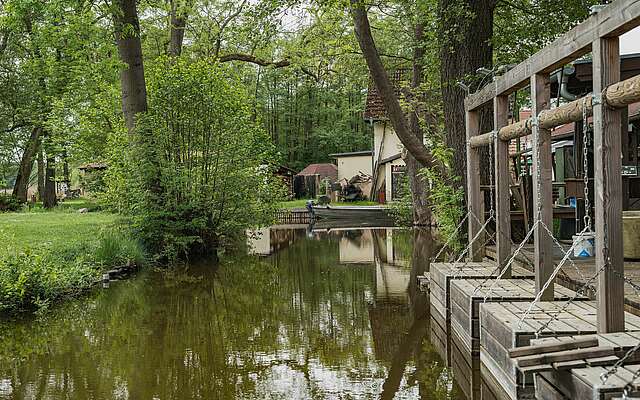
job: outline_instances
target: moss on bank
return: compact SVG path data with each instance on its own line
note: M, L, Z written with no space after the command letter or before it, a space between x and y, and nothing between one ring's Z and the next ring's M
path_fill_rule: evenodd
M128 263L143 264L146 258L143 248L131 235L116 215L102 212L80 213L62 209L48 212L0 213L0 313L5 314L43 309L56 300L82 292L92 285L105 270Z

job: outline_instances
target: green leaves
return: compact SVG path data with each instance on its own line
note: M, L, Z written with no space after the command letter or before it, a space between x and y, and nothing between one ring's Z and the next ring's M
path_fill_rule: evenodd
M126 138L123 131L115 133L114 140L122 151L114 153L106 179L109 186L108 197L111 205L134 216L135 223L146 242L164 260L172 261L196 253L207 254L224 245L225 238L240 234L247 227L270 223L276 202L280 199L280 183L273 177L268 166L273 162L274 152L269 139L253 120L251 107L240 79L231 69L209 60L191 61L183 58L173 59L160 58L147 66L149 111L137 121L137 139Z

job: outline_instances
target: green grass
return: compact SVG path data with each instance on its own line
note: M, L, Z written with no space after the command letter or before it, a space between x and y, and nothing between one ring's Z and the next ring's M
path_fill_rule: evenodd
M14 313L43 309L59 299L77 294L89 288L101 275L105 270L131 263L139 265L146 263L146 254L141 244L133 238L130 232L117 215L103 212L77 213L68 208L58 208L54 211L42 212L0 213L0 313Z
M0 253L5 244L17 251L26 248L50 247L95 240L95 236L100 232L100 228L115 225L118 216L109 213L97 212L83 214L62 212L25 212L23 213L0 213L0 235L1 241Z
M293 200L284 202L280 202L278 205L281 209L285 209L304 208L306 205L307 199L301 199L297 200ZM330 203L330 206L367 206L378 205L380 204L375 202L369 201L355 201L353 202L334 202Z

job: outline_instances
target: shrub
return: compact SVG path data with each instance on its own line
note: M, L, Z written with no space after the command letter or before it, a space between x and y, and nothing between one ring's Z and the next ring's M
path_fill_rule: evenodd
M270 139L253 118L251 104L238 77L230 70L218 64L203 60L195 62L183 59L170 61L165 59L152 64L148 69L149 111L138 119L135 143L123 132L111 139L121 151L114 152L106 178L109 187L105 197L108 204L133 216L135 224L147 246L164 259L172 260L197 254L213 254L230 237L242 232L245 228L272 223L277 201L284 197L282 184L269 170L275 153Z
M17 211L21 209L23 204L13 196L4 194L0 194L0 212L13 212Z

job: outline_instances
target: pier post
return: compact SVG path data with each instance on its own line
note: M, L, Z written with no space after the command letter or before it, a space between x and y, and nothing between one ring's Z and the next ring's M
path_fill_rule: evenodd
M619 332L624 330L624 282L621 277L624 273L624 266L622 238L622 188L621 165L621 145L620 134L622 119L620 110L604 106L601 95L606 87L620 80L619 37L606 37L597 39L592 44L593 66L593 92L595 96L593 109L594 143L595 233L596 250L595 259L597 272L604 268L598 277L598 291L597 295L598 307L597 320L599 333Z
M468 217L468 234L469 240L472 240L478 233L484 220L484 210L481 189L480 167L479 150L471 147L469 142L470 138L479 134L480 130L479 112L475 110L470 111L466 111L467 161L467 203L468 211L473 214ZM484 241L483 234L471 245L469 252L470 259L475 262L481 262L485 255L483 245ZM476 221L473 215L477 217Z
M533 187L534 209L534 223L537 218L553 232L552 169L551 132L547 129L541 129L538 124L534 123L532 128L533 156ZM554 269L552 239L544 228L538 223L534 233L535 275L536 293L540 291L552 274ZM550 87L549 74L534 74L531 79L532 117L537 118L542 110L550 109ZM540 299L546 301L553 301L554 283L552 282ZM538 208L542 210L538 216Z
M510 182L511 184L509 165L509 141L502 141L497 134L500 128L508 125L508 95L494 97L494 130L496 133L494 138L495 160L495 181L496 221L496 258L497 264L500 268L504 267L508 260L512 250L511 245L510 200ZM511 267L503 274L503 278L511 278Z

